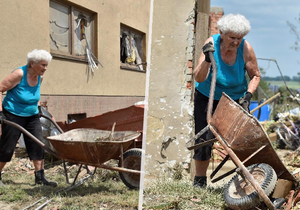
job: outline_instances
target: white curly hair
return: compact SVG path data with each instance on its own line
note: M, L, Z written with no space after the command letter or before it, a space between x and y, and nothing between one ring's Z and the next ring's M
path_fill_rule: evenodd
M251 28L250 22L244 16L240 14L229 14L224 16L218 20L217 24L218 26L220 31L225 34L228 32L232 32L232 33L244 36L248 34Z
M44 50L42 50L34 49L34 50L28 53L27 56L27 64L30 65L30 62L33 61L35 63L37 63L41 61L45 61L49 63L52 59L52 55L48 52Z

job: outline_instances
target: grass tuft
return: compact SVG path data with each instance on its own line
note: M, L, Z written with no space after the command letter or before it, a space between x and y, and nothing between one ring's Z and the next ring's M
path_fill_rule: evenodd
M226 209L225 202L223 199L223 187L213 188L214 187L209 187L205 189L201 188L196 188L192 186L192 182L189 180L178 180L166 178L162 178L154 181L144 188L144 194L143 205L144 209L208 209Z

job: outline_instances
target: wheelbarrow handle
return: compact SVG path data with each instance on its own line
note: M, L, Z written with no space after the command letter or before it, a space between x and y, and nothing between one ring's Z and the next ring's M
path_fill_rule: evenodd
M44 149L50 153L52 155L59 159L61 159L57 153L49 148L42 142L38 139L25 129L21 126L15 123L5 119L3 119L2 122L3 123L14 127L18 129L29 137Z
M279 96L280 98L280 93L277 93L277 94L273 96L258 106L256 107L252 110L249 112L252 114L258 109L267 104L272 102L274 100L278 98Z
M217 67L216 62L214 57L213 52L209 52L209 56L211 61L212 69L213 67L213 73L211 83L209 99L208 105L207 118L207 122L209 125L211 120L212 114L213 104L215 88L216 84L217 71Z

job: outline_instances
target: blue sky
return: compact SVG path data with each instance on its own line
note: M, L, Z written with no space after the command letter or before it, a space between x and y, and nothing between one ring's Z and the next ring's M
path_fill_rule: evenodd
M211 0L211 7L223 7L224 14L237 13L244 15L251 23L251 31L245 38L252 46L256 54L257 58L275 59L276 60L283 75L286 75L291 77L296 76L299 71L300 73L300 53L290 48L294 45L296 38L290 31L290 28L287 23L288 21L294 24L298 27L299 34L300 36L300 25L295 21L298 19L300 12L300 0L251 0L246 1L236 0ZM271 61L271 62L258 59L258 65L266 70L266 76L281 76L275 62Z

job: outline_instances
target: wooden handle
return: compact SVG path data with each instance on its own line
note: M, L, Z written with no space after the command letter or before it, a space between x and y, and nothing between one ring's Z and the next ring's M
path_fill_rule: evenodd
M278 97L280 96L280 95L279 91L278 93L267 100L258 106L256 107L252 110L249 112L252 114L258 109L267 104L270 103Z

